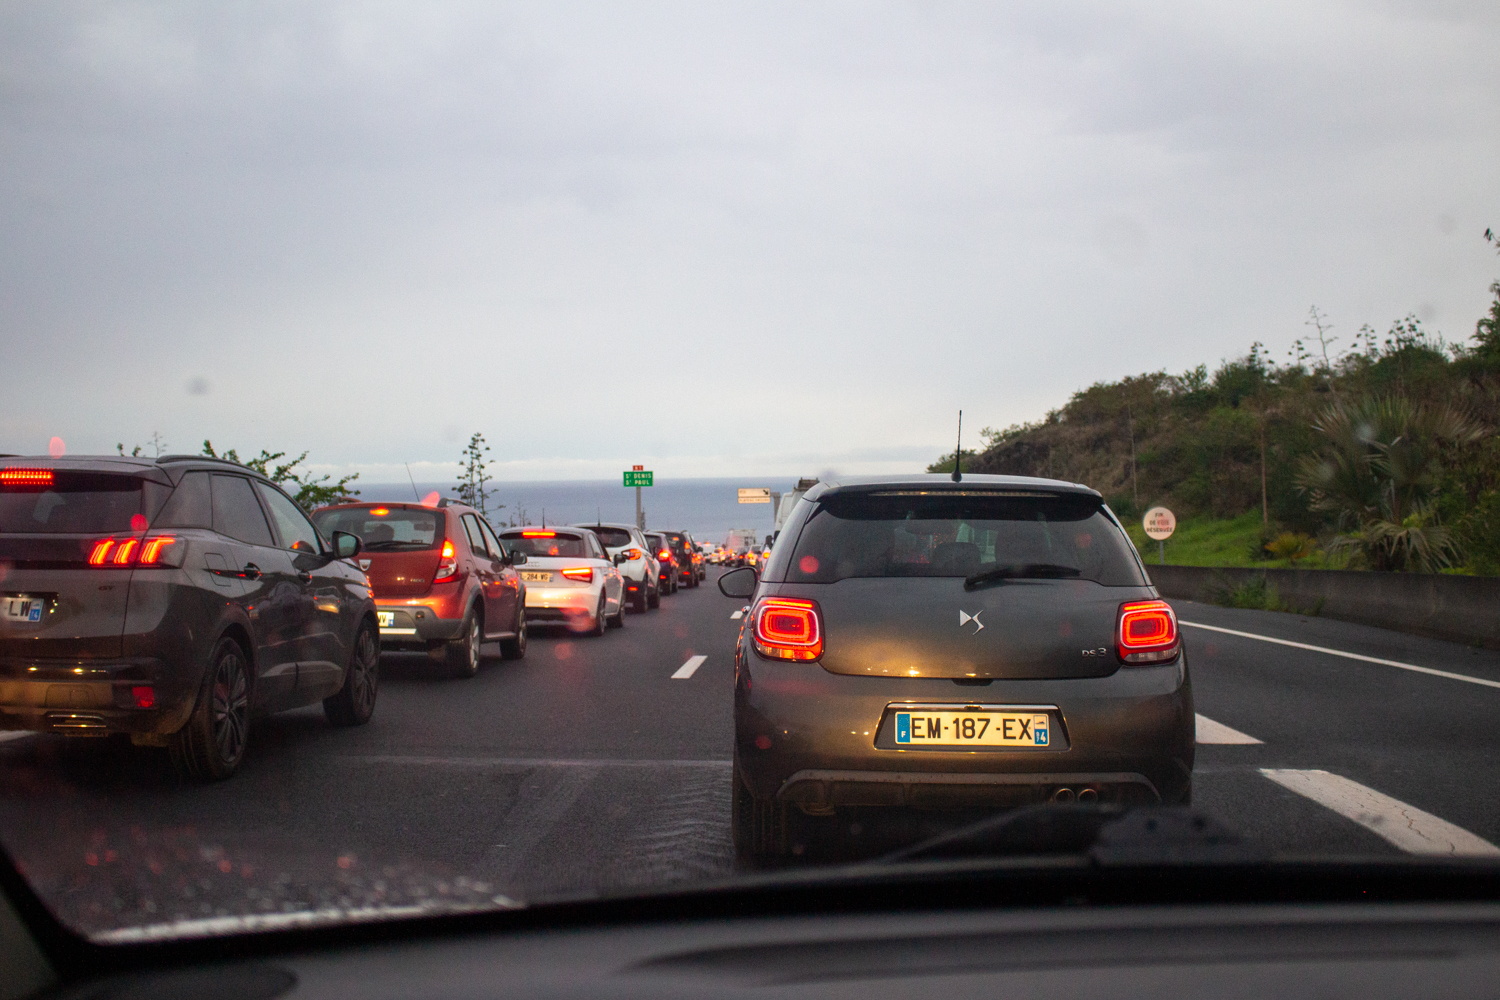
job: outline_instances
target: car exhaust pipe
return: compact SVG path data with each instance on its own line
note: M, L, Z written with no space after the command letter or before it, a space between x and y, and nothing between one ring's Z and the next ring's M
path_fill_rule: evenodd
M1067 787L1057 788L1052 797L1052 802L1060 804L1066 804L1074 802L1075 798L1075 792L1070 788Z
M1096 803L1099 798L1098 792L1092 788L1085 788L1079 790L1077 794L1077 801L1081 804L1087 804Z

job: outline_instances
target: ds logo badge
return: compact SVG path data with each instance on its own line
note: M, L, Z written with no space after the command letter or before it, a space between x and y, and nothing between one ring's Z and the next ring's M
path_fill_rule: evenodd
M971 615L961 610L959 612L959 625L962 627L972 622L978 627L971 633L977 635L978 631L982 631L985 627L979 617L982 613L982 610Z

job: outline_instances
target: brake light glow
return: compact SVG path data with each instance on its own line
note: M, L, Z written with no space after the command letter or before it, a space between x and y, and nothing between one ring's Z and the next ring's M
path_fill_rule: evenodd
M1165 601L1126 602L1120 606L1117 627L1117 653L1125 664L1143 664L1165 662L1173 659L1178 655L1180 644L1178 625L1173 610Z
M54 479L53 471L49 469L17 468L0 469L0 485L27 486L33 487L53 485Z
M369 513L373 516L380 517L388 515L389 511L387 508L381 507L370 509Z
M433 583L449 582L457 578L457 563L456 550L451 540L445 540L441 551L439 565Z
M531 531L523 531L520 535L524 538L552 538L556 537L556 532L552 531L533 530Z
M131 564L140 540L133 538L129 538L121 541L118 545L111 561L114 565L121 566Z
M663 549L658 556L659 560L670 560L672 557L672 553L667 549Z
M133 686L131 690L132 698L135 708L149 709L154 707L155 703L154 689L150 686Z
M104 565L114 544L113 538L98 541L94 546L88 558L89 565L96 566Z
M816 601L774 597L762 600L752 613L754 645L756 652L765 657L798 661L812 661L819 658L823 650L821 613Z
M99 540L94 543L87 558L88 565L98 567L108 566L119 567L135 565L150 566L177 567L182 564L181 550L171 548L177 545L178 539L171 535L154 535L143 538L126 537L118 540L112 537Z
M176 538L167 534L146 539L140 554L139 561L141 565L154 565L160 562L166 548L176 544Z
M593 570L589 567L569 567L561 570L561 575L566 578L578 582L591 583L593 578Z
M638 548L632 547L624 551L627 561L635 561L643 558L644 552Z

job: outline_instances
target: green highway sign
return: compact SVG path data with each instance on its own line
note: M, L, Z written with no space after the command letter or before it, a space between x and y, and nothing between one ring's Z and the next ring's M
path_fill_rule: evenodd
M653 487L653 471L623 471L623 487Z

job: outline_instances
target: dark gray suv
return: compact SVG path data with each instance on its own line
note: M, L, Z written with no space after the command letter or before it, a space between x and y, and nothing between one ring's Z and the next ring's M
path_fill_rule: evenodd
M195 778L224 779L238 768L245 752L251 717L320 702L334 725L359 725L370 719L376 699L379 663L378 624L367 579L352 560L361 545L351 534L324 540L303 511L269 480L235 463L185 455L151 460L131 458L0 458L0 729L46 731L84 736L125 733L138 745L167 747L178 766Z

